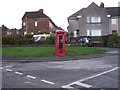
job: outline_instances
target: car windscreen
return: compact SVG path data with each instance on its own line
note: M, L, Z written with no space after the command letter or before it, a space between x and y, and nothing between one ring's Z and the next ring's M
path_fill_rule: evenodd
M34 40L36 40L40 37L36 36L38 37L33 37Z

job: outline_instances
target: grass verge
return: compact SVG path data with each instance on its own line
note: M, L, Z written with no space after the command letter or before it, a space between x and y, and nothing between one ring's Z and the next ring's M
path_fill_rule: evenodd
M2 55L5 56L18 56L33 57L48 57L55 56L55 47L51 46L52 47L3 47L2 50ZM66 55L69 56L75 56L84 55L95 54L107 52L104 50L92 47L67 47L66 50Z

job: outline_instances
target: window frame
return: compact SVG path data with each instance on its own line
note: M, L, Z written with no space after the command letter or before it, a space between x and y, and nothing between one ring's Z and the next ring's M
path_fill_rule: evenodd
M36 20L35 22L35 27L37 27L38 26L38 22Z
M111 24L113 25L117 24L117 19L113 18L111 20Z
M112 30L112 34L117 33L117 30Z
M101 30L100 29L98 30L91 30L91 36L102 36ZM96 32L95 33L95 31L96 31ZM98 31L100 32L97 32Z
M79 34L79 29L76 30L77 34L78 36Z
M90 36L90 30L87 30L87 36Z
M91 17L91 23L100 23L101 22L101 18L99 17Z
M26 22L23 22L23 26L26 26Z
M87 23L94 24L102 23L101 22L101 17L99 16L93 17L95 16L90 16L92 17L87 17Z
M90 17L87 17L87 23L90 23L91 21Z

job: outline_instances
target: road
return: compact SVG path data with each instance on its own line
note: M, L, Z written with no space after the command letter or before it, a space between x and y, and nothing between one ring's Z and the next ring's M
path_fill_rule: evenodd
M26 63L4 62L2 63L2 67L0 67L0 70L2 70L2 87L5 88L72 88L75 90L80 90L80 88L118 88L118 83L119 81L118 76L119 78L118 69L119 71L118 62L118 56L117 52L114 51L109 53L114 53L109 55L111 56L106 56L97 58L81 60L67 61L61 61L43 62L34 62Z

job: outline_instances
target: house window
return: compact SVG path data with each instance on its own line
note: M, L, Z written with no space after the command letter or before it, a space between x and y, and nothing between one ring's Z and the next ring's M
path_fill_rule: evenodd
M115 19L111 19L111 24L117 24L117 20Z
M74 37L77 37L77 31L74 31Z
M87 23L90 23L90 17L87 17Z
M90 30L87 30L87 36L90 36Z
M11 35L13 34L9 31L7 31L7 35Z
M107 15L108 18L112 16L111 15Z
M82 17L83 16L77 16L78 19Z
M30 33L33 35L33 32Z
M10 33L11 32L7 31L7 35L10 35Z
M52 28L53 26L51 22L49 22L49 27Z
M101 22L101 18L99 17L91 17L91 23L100 23Z
M25 31L24 34L25 35L28 33Z
M23 22L23 26L27 25L25 24L27 23Z
M91 30L91 35L94 36L101 36L101 30Z
M117 30L112 30L112 34L117 33Z
M79 34L79 30L75 30L77 31L77 36Z
M19 34L19 31L17 31L17 34Z
M35 23L35 26L37 26L37 20Z
M87 23L100 23L101 21L101 17L87 17Z

